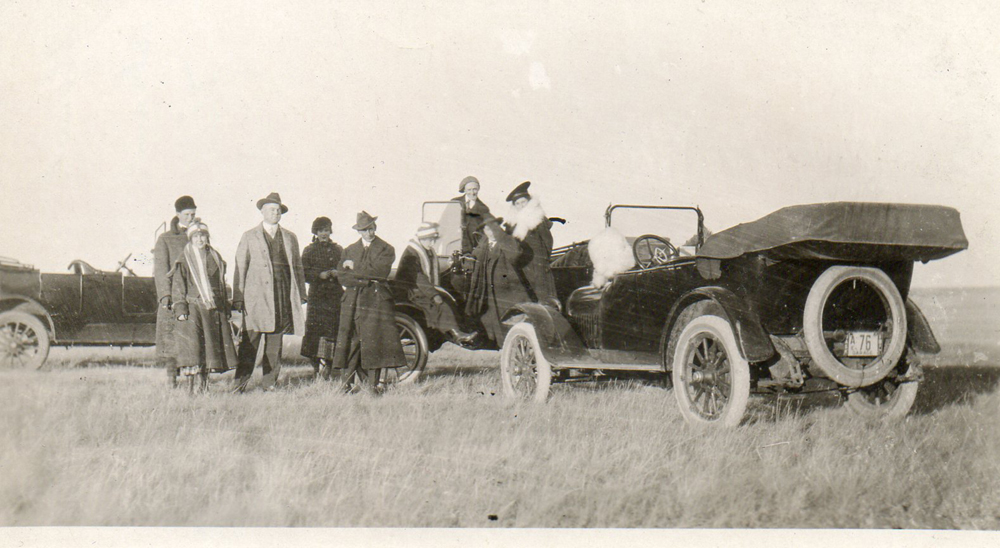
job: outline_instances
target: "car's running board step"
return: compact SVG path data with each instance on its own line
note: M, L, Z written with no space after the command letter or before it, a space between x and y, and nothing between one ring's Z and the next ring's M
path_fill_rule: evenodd
M662 372L664 368L659 364L620 364L596 362L564 362L557 364L552 364L553 370L578 369L594 370L635 371Z

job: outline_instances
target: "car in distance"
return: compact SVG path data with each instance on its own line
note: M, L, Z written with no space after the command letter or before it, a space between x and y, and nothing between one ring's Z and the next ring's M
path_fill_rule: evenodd
M925 317L908 296L914 263L939 259L968 248L958 211L942 206L876 203L840 202L785 207L756 221L739 225L706 238L703 215L696 207L610 206L605 213L606 227L615 227L631 216L657 214L664 218L621 233L634 254L634 265L599 287L581 280L594 270L586 241L559 250L553 260L553 272L564 303L561 311L535 303L523 303L505 314L510 329L501 350L500 367L503 392L512 397L545 400L552 383L620 371L639 371L669 374L682 416L690 423L729 426L740 424L750 395L838 390L847 397L847 406L859 413L884 417L903 417L913 404L921 377L918 355L941 350ZM686 235L669 237L661 232L676 225L678 215L689 223Z

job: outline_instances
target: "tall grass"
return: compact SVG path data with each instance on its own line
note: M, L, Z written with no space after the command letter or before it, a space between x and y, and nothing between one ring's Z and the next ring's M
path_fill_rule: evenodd
M1000 401L995 370L983 369L964 383L947 383L948 374L932 370L914 415L895 425L863 421L845 409L816 404L815 400L753 400L749 422L728 432L686 427L668 390L640 383L558 386L547 405L515 404L500 398L494 353L444 349L434 355L428 380L378 396L341 394L328 384L307 382L308 367L287 368L285 386L276 392L227 393L231 373L213 380L210 393L191 396L181 390L166 390L162 370L113 367L2 373L0 520L1 525L186 525L628 527L809 527L1000 528Z

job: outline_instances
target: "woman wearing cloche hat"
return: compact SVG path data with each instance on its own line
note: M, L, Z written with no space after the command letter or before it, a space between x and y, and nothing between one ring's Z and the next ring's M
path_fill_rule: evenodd
M313 364L314 374L318 376L321 363L327 368L333 357L332 352L337 336L340 312L340 301L343 290L337 277L336 270L340 262L343 250L339 245L331 240L332 222L328 217L318 217L313 222L311 230L313 236L312 243L305 248L302 255L303 268L308 286L308 300L305 330L301 346L301 355L310 358Z

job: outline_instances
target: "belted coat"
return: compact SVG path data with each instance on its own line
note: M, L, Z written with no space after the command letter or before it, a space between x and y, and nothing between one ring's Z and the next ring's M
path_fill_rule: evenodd
M359 365L364 370L403 367L406 363L395 321L394 298L386 282L395 259L395 252L392 246L376 236L366 250L361 240L350 245L344 251L340 265L338 278L346 288L341 298L340 323L333 363L334 368L353 368ZM349 260L353 262L353 268L347 270L343 265Z

